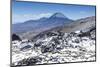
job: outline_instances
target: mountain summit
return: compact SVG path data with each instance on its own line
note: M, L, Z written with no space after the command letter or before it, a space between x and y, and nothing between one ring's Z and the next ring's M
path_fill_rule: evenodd
M53 18L66 18L66 16L64 14L60 13L55 13L50 17Z

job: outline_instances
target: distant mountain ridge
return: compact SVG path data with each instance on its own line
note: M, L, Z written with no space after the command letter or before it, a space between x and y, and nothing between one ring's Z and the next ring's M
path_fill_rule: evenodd
M30 39L42 34L44 35L45 34L49 32L54 31L54 32L57 31L68 33L74 32L77 31L86 31L90 30L90 29L95 27L95 24L96 20L95 16L87 17L79 19L74 21L66 17L64 14L60 13L56 13L54 14L50 17L48 18L44 17L39 19L40 20L29 20L23 23L14 24L12 28L13 29L13 33L15 33L21 37L21 39Z
M51 28L53 28L59 26L63 26L63 25L74 21L70 19L65 16L64 14L60 13L54 13L51 17L47 18L45 17L41 18L38 20L29 20L25 22L21 23L13 24L12 27L12 32L15 33L22 33L30 31L29 32L31 31L38 32L39 32L47 30Z

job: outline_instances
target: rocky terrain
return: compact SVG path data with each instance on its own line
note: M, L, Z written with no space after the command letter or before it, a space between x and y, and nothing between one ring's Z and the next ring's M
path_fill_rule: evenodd
M94 53L96 53L95 48L95 38L96 40L95 33L95 28L91 28L93 29L89 29L91 30L86 32L79 31L71 32L71 33L55 32L49 32L47 35L47 33L42 37L38 39L35 42L27 40L17 41L16 40L12 42L12 63L14 66L17 65L30 65L41 64L58 63L72 62L87 61L93 61L97 60L95 58L96 54Z

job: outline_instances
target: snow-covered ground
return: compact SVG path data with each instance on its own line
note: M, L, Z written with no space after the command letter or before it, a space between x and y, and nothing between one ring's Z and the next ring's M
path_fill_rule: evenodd
M46 64L53 63L58 63L71 62L86 61L92 61L96 60L95 57L96 53L95 48L95 40L93 38L95 38L95 34L91 34L91 36L86 36L82 37L76 36L81 33L78 31L77 30L75 34L73 33L65 33L61 35L59 33L55 35L47 36L43 38L39 38L36 42L29 41L27 40L17 41L13 41L12 44L12 63L14 66L17 65L28 65L41 64L48 63ZM94 37L92 38L92 35Z

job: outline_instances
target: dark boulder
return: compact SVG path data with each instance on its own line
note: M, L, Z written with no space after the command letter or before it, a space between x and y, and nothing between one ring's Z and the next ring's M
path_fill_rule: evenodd
M90 29L90 33L91 32L95 30L96 32L96 27L94 27Z
M46 34L48 37L55 36L58 34L52 32L49 32Z
M31 45L28 45L21 48L22 51L26 49L28 49L32 47Z
M58 31L59 35L57 36L62 36L60 37L64 36L64 33L59 31Z
M89 37L91 35L89 31L88 32L84 32L78 35L80 37Z
M61 47L56 47L57 50L62 50L64 48L60 46Z
M17 40L21 41L21 39L18 35L14 34L12 34L12 41Z
M59 41L58 38L58 36L57 38L53 38L52 40L56 45L61 43Z
M80 43L79 39L75 39L75 43Z
M38 42L40 43L36 43L35 42L34 47L39 47L44 43L42 42Z
M42 53L53 52L54 50L53 46L43 46L42 45L41 50Z

